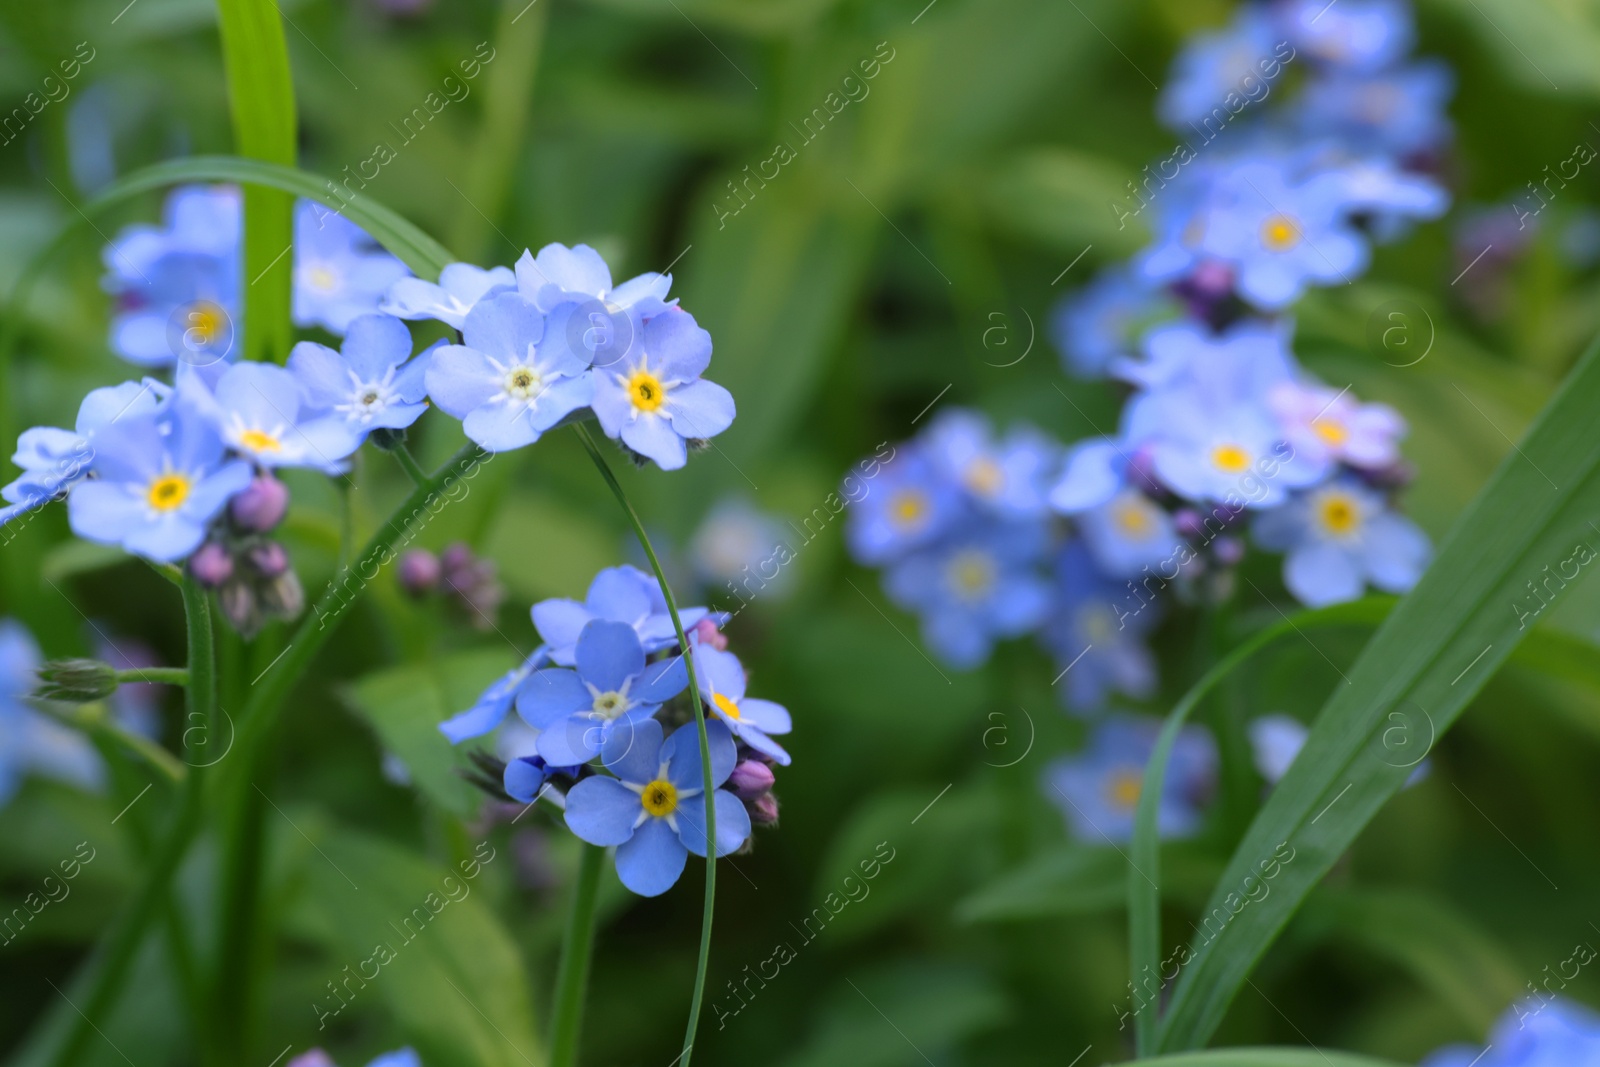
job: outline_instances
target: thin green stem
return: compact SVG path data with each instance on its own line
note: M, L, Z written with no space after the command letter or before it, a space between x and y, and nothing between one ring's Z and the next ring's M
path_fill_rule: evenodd
M144 683L167 684L185 687L189 682L189 672L187 668L175 667L151 667L116 670L116 679L119 684Z
M50 1062L56 1067L67 1067L80 1057L91 1034L112 1008L151 921L161 910L173 877L201 821L203 772L196 766L187 774L176 812L151 861L150 868L129 909L120 918L71 998L77 1010L69 1017L64 1036ZM190 577L182 586L191 677L186 693L186 719L204 729L207 737L216 737L216 690L215 649L210 607L206 591Z
M66 706L46 704L42 706L54 717L64 723L91 736L106 739L137 756L174 784L183 782L189 772L180 760L152 740L127 730L110 717L103 705Z
M392 449L392 453L397 461L412 481L414 485L420 487L428 482L428 476L412 454L406 444L402 442Z
M706 805L706 878L701 937L691 1006L680 1061L681 1067L689 1067L702 1001L709 960L715 893L716 830L715 791L704 709L700 696L688 639L682 625L675 599L658 558L640 519L585 426L580 423L573 427L605 481L609 485L630 522L636 537L647 557L666 601L683 653L700 749Z
M606 854L605 847L583 844L558 968L552 1019L551 1049L549 1067L575 1067L595 934L596 902Z

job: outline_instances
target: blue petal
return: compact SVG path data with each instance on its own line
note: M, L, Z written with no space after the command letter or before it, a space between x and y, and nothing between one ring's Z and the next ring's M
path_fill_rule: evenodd
M367 314L355 318L349 325L341 351L351 368L364 381L376 380L405 361L411 355L413 344L410 332L398 318L384 314Z
M537 729L543 729L556 720L577 711L587 709L591 703L590 695L575 671L557 668L537 671L519 688L516 699L517 712L527 724Z
M538 736L536 744L539 754L549 765L569 767L587 763L599 753L607 733L606 728L592 716L579 714L561 717L552 721Z
M622 884L638 895L649 897L658 896L673 886L681 875L687 861L687 852L683 844L664 819L649 818L627 842L619 847L616 854L616 869Z
M622 622L595 620L585 626L577 642L576 661L579 675L584 682L603 692L618 691L627 680L639 674L645 667L644 651L632 626Z
M638 682L630 691L630 697L638 701L657 704L662 703L683 691L688 685L687 669L682 654L678 654L645 667Z
M591 844L604 846L619 845L629 840L634 834L634 823L643 810L639 794L630 790L614 779L602 776L593 776L576 783L567 793L565 819L569 827L578 837Z
M509 761L506 765L503 777L503 785L506 793L519 802L526 804L533 803L547 780L546 768L533 758L523 757Z
M687 449L683 439L660 414L642 414L630 423L624 423L620 431L620 438L630 449L654 461L663 470L681 469L687 462Z
M715 800L717 856L725 856L737 850L751 834L751 824L747 809L739 799L727 791L718 789L714 793ZM676 813L679 825L678 836L687 850L697 856L705 857L708 837L705 825L704 795L682 802Z
M709 381L701 380L671 389L666 410L673 429L685 438L708 438L721 433L730 426L736 415L736 406L733 396L726 388Z
M638 720L626 717L617 721L605 740L602 752L602 763L622 780L640 784L655 780L665 756L662 741L663 729L660 723L653 719Z
M697 727L691 722L677 729L661 748L661 759L668 763L668 778L679 790L696 790L705 787ZM713 787L720 786L731 774L737 759L737 748L727 727L719 720L711 719L706 722L707 741L711 759L711 776Z

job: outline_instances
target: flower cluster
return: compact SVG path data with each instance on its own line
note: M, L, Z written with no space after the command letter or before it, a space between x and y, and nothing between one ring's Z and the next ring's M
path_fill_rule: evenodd
M774 825L778 815L772 766L789 765L790 756L773 736L789 733L792 719L782 705L747 695L747 673L719 630L724 618L700 606L679 612L690 646L683 648L665 599L654 578L627 564L599 572L583 601L552 599L533 605L531 618L543 642L523 663L487 688L473 707L439 726L455 744L490 733L503 723L514 706L525 727L523 747L503 765L500 784L505 795L527 805L545 798L563 808L569 829L589 844L616 847L616 867L622 883L638 895L657 896L677 882L690 854L724 856L744 846L754 825ZM701 749L687 694L691 666L706 717L714 796L706 797ZM705 827L708 804L715 804L716 841L711 845Z
M1528 1007L1515 1003L1496 1023L1485 1046L1451 1045L1435 1051L1422 1061L1421 1067L1577 1067L1600 1062L1600 1015L1584 1005L1559 997L1527 997Z
M1129 263L1112 266L1061 305L1052 326L1069 374L1110 379L1128 390L1116 433L1061 448L1030 427L997 436L982 415L947 410L886 463L880 492L853 509L847 541L858 563L884 567L890 599L920 616L925 641L948 662L964 668L984 663L996 639L1035 632L1058 660L1061 699L1076 711L1099 711L1112 693L1148 697L1156 678L1145 644L1169 587L1178 601L1226 597L1248 541L1281 555L1284 586L1303 604L1321 606L1358 598L1369 587L1398 594L1415 584L1431 556L1427 536L1394 509L1393 496L1411 477L1398 449L1407 427L1397 412L1321 382L1297 363L1288 308L1310 287L1347 283L1368 265L1371 247L1445 211L1449 195L1432 175L1451 131L1442 109L1452 85L1448 69L1406 59L1415 35L1404 0L1277 0L1243 5L1227 29L1197 38L1180 54L1157 106L1161 119L1185 138L1112 208L1121 223L1148 213L1153 242ZM1123 731L1101 726L1082 774L1060 772L1080 784L1131 749ZM1292 64L1299 91L1256 110Z

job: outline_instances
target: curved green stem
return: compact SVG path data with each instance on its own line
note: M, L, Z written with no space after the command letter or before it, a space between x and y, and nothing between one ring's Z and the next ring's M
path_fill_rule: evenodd
M189 672L187 668L175 667L152 667L125 669L116 671L116 679L119 684L149 683L185 686L189 683Z
M605 481L609 485L630 522L636 537L647 557L666 601L682 649L700 747L706 808L706 877L701 938L690 1012L680 1061L681 1067L688 1067L703 1001L703 994L708 967L714 907L716 847L715 784L713 780L704 708L700 696L689 644L672 591L642 523L585 426L580 423L573 427Z
M402 442L391 451L393 455L415 486L425 485L428 479L426 473L412 454L407 446Z
M183 782L188 774L187 768L173 755L154 741L125 729L109 716L104 705L63 706L57 705L45 705L46 710L58 720L89 735L104 738L137 756L174 784Z
M50 1062L56 1067L64 1067L77 1061L99 1018L103 1020L114 1004L148 926L161 909L173 877L201 820L203 772L195 767L188 772L176 812L151 861L150 868L129 909L121 917L80 983L81 990L72 999L78 1010L69 1018L66 1033ZM182 586L191 678L186 693L186 719L211 737L216 737L216 689L215 650L210 608L207 592L190 577Z
M1143 974L1160 974L1160 907L1157 817L1171 751L1178 735L1193 710L1212 689L1263 647L1306 626L1364 624L1380 620L1396 603L1392 597L1371 597L1355 602L1299 612L1255 633L1216 663L1185 693L1168 715L1145 768L1132 841L1129 872L1130 968L1135 987ZM1159 1020L1155 1010L1140 1011L1135 1020L1136 1047L1141 1057L1152 1049Z
M596 903L600 879L606 855L606 848L584 843L581 847L580 861L559 962L552 1018L552 1031L549 1067L571 1067L575 1065L595 933Z

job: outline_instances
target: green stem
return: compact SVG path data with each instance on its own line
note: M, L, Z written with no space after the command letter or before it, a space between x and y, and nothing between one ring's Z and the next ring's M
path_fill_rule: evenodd
M401 443L392 450L393 455L415 486L419 487L427 483L428 478L425 472L405 444Z
M153 667L118 670L115 678L119 684L140 683L150 683L186 686L189 682L189 672L187 668L173 667Z
M72 999L77 1009L68 1019L65 1036L50 1062L55 1067L67 1067L80 1057L89 1038L112 1008L151 920L161 911L173 877L201 821L203 772L195 767L187 774L176 812L151 861L150 868L129 909L121 916ZM204 727L207 737L216 737L216 689L215 652L210 607L206 592L191 578L184 581L183 590L191 679L186 691L186 720Z
M688 675L688 685L699 740L706 805L706 878L701 936L695 981L683 1049L679 1062L682 1067L688 1067L701 1011L710 950L715 892L716 831L715 792L704 709L701 701L688 639L682 625L675 599L658 558L642 523L585 426L580 423L573 427L605 481L609 485L630 522L636 537L647 557L666 601L679 641Z
M552 1019L551 1049L548 1067L575 1067L595 933L596 902L606 854L605 847L583 844L558 969Z
M91 736L106 739L136 755L174 784L183 782L188 774L187 768L167 750L149 739L125 729L110 718L103 705L89 705L74 707L62 707L58 705L42 705L56 719Z

